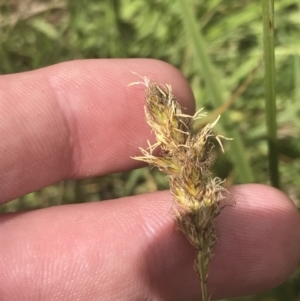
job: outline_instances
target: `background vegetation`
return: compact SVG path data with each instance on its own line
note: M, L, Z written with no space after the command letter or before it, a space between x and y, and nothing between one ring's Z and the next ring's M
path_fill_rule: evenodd
M221 118L219 131L226 136L235 138L234 143L230 143L230 150L216 162L215 173L219 176L227 179L226 185L247 182L269 183L266 134L262 56L263 47L262 34L261 2L257 0L233 0L187 1L190 10L184 10L184 0L11 0L0 0L0 70L1 74L30 70L64 61L84 58L149 57L166 61L178 67L189 80L197 100L197 106L206 108L210 113L206 121L213 119L220 113L227 117ZM281 179L281 187L300 208L300 100L300 2L296 0L280 0L275 2L275 26L277 109L279 148L279 171ZM157 171L144 168L138 170L95 178L73 181L65 181L25 196L0 207L1 212L40 208L67 203L103 200L167 188L167 180ZM298 270L287 283L272 291L252 297L237 298L237 300L300 300L300 274ZM216 82L211 82L205 61L208 59ZM191 22L190 11L195 19L195 23Z

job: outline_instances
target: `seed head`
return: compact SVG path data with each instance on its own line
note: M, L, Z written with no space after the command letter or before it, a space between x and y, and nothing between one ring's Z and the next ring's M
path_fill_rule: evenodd
M196 120L204 116L201 109L193 116L186 115L173 94L170 85L159 85L151 82L149 78L145 78L143 83L146 87L146 98L145 113L147 121L154 132L157 140L155 144L151 145L146 149L141 149L143 156L134 157L134 159L146 162L158 168L170 177L170 189L176 204L174 219L177 227L197 251L197 256L195 262L195 268L200 278L203 300L208 300L206 286L210 261L213 254L213 247L216 241L216 237L213 220L221 211L220 204L226 189L222 187L223 180L216 178L212 178L211 168L215 160L212 151L214 144L210 141L213 136L224 150L220 138L227 138L215 135L212 130L219 118L212 124L208 124L193 136L193 125ZM153 150L160 146L160 152L158 156L153 155Z

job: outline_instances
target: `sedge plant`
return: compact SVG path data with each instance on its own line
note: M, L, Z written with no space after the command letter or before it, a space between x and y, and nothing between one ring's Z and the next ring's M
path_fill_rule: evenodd
M212 152L214 145L211 140L213 136L224 150L220 138L229 139L219 135L215 135L212 131L219 118L214 122L206 125L197 133L193 135L193 125L195 121L205 115L201 109L192 116L183 113L183 109L174 96L170 85L159 85L152 82L146 76L143 83L146 87L146 101L145 110L146 118L156 137L156 143L151 146L150 142L148 149L141 149L142 155L133 158L145 162L156 167L169 176L170 182L170 189L176 204L174 219L177 227L196 250L195 269L200 279L203 301L208 300L208 296L206 284L209 271L209 266L213 253L213 247L216 241L216 235L213 222L222 209L221 203L226 192L222 185L222 179L212 176L211 168L214 162L214 156ZM160 148L158 156L153 150Z

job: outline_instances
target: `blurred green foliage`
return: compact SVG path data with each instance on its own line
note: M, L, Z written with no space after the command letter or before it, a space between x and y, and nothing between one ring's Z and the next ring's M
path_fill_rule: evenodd
M88 58L119 58L142 57L155 58L169 62L179 68L190 82L197 100L197 106L206 108L210 113L208 118L215 118L216 113L225 111L240 140L243 151L243 160L253 175L255 182L269 183L267 163L267 152L262 61L262 26L260 1L214 0L208 1L190 0L189 4L196 19L196 28L205 43L205 52L211 61L214 73L223 104L217 106L210 92L208 82L202 67L203 54L194 47L194 40L189 33L185 23L187 16L180 6L180 1L163 0L23 0L0 1L0 74L30 70L69 60ZM281 187L300 208L300 142L298 138L300 133L300 41L299 37L300 13L300 2L295 0L275 1L276 86L277 90L278 115L279 161L281 180ZM157 171L144 168L135 171L76 181L65 181L22 197L0 207L0 212L39 208L67 203L103 200L167 188L167 179ZM277 289L254 297L240 298L231 300L300 300L300 276L299 270L289 281ZM238 162L231 159L228 153L236 154L236 149L226 144L229 152L216 161L215 174L227 179L227 185L245 182L238 169ZM219 129L225 136L228 129L221 124Z

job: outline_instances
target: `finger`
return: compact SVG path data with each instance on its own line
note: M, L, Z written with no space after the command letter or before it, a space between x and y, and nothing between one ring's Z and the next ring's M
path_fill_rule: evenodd
M130 300L162 300L166 301L200 300L200 284L193 267L195 252L185 239L174 227L171 215L172 197L169 192L159 192L140 196L130 197L113 201L56 207L35 211L4 216L0 219L0 294L3 301L42 300ZM218 239L208 281L209 293L214 298L218 298L253 293L273 287L284 281L295 268L300 258L300 225L299 214L291 202L280 191L260 185L235 186L231 191L237 206L226 207L218 218L217 225Z
M79 178L124 170L135 167L140 164L129 157L139 153L138 147L146 146L146 142L150 135L150 129L145 120L143 107L145 103L143 85L128 87L129 83L141 80L133 71L146 76L159 83L170 83L183 106L188 108L188 112L192 112L194 108L193 96L188 84L178 70L168 64L160 61L144 59L134 59L130 60L90 60L69 62L30 72L0 77L0 110L2 117L0 123L0 157L6 159L0 161L0 180L2 192L0 199L3 202L26 193L66 178Z

